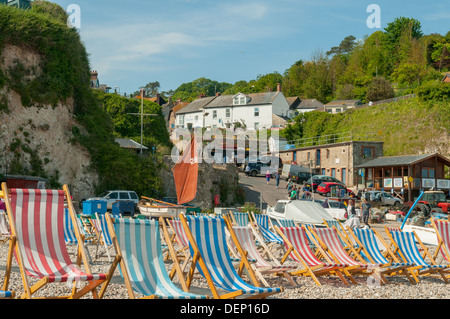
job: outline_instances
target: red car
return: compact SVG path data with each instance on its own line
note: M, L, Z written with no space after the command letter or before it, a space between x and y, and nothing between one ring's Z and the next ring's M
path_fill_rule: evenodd
M352 191L346 188L346 187L339 183L329 182L322 182L317 188L317 192L322 195L325 196L330 196L332 187L336 187L338 196L340 196L341 192L341 190L345 190L345 195L351 195L352 193Z

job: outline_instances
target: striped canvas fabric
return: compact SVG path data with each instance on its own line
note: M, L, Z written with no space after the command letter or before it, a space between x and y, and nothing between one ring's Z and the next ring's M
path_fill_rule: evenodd
M277 219L278 223L280 226L281 227L297 227L294 220L290 219Z
M12 292L8 291L4 291L0 290L0 298L11 298L12 296Z
M128 272L133 289L138 292L146 296L153 295L166 299L203 299L207 296L198 295L185 292L173 284L168 275L164 264L161 245L161 240L158 222L153 220L116 218L114 223L115 231L118 241Z
M298 252L303 260L307 263L309 267L315 267L313 266L323 265L323 268L320 270L325 270L329 268L340 268L347 267L347 264L333 263L324 263L317 258L313 252L310 247L308 238L306 232L303 228L299 227L280 227L279 229L292 245L294 249ZM301 262L295 254L291 251L290 256L292 258L299 263ZM286 249L289 246L285 243Z
M323 243L327 246L341 263L349 264L347 265L352 266L358 266L361 268L367 268L370 266L378 266L379 264L372 265L360 263L349 256L342 245L338 235L335 229L331 228L316 228L315 231L320 238Z
M242 290L244 294L256 294L263 293L280 292L281 288L261 288L253 286L245 282L237 273L231 261L226 242L225 222L223 218L212 218L187 216L189 226L195 241L211 275L212 279L217 287L226 291L235 291ZM197 265L198 271L203 275L201 268ZM190 244L191 255L193 255L192 247Z
M353 230L358 239L367 250L370 255L375 262L382 264L386 264L390 263L383 255L379 247L373 230L369 229L361 229L355 228ZM412 266L414 264L408 263L391 263L391 267L407 266L408 265Z
M50 282L83 281L89 280L106 279L106 274L87 274L80 270L77 265L73 264L67 251L64 238L64 190L19 189L10 189L11 204L18 240L18 248L20 249L23 260L24 266L28 275L39 278L48 277Z
M232 213L237 224L236 226L247 226L249 223L249 218L248 213L232 212L234 213Z
M96 213L97 221L97 225L100 227L97 229L100 229L102 238L107 246L111 246L113 244L106 221L105 215Z
M253 234L251 227L249 226L241 227L243 226L234 226L233 229L244 251L247 251L248 255L247 257L255 260L255 266L258 268L263 268L267 269L267 272L277 272L296 269L298 266L293 266L273 265L263 258L260 253L259 253L254 241Z
M442 269L446 268L446 266L440 265L432 265L427 263L420 254L420 253L415 242L414 234L413 232L399 231L390 231L392 237L402 253L404 255L408 262L413 263L418 266L422 266L422 269L426 268L433 269L437 269L441 268Z
M176 240L179 245L184 248L189 246L189 241L187 237L186 233L180 220L178 219L173 219L169 221L175 232L176 236Z
M65 242L68 244L76 244L77 240L74 229L73 230L73 225L69 212L67 208L65 208L64 211L64 234Z
M450 262L450 258L449 254L450 250L450 224L448 221L438 220L434 220L434 223L438 232L440 237L441 237L442 241L445 246L445 248L441 246L440 251L444 259L448 262Z
M271 231L270 232L269 226L269 222L268 218L270 218L266 215L260 214L254 214L259 230L260 230L263 237L265 241L272 243L283 244L283 239L279 236Z

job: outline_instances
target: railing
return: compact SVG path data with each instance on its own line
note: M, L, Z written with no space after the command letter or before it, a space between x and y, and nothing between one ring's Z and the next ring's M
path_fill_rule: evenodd
M381 134L376 132L357 133L347 132L339 133L324 135L308 138L304 138L296 140L290 141L287 144L294 148L306 147L311 146L316 146L328 144L333 144L354 141L382 141Z

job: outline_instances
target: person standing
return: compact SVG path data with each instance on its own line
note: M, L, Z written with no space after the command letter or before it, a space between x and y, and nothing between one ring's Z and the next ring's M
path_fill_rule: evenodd
M350 218L352 216L356 216L356 212L355 205L353 200L350 200L348 204L347 209L348 218Z
M288 197L289 200L290 198L291 191L292 189L293 183L291 179L289 179L287 184L286 186Z
M268 185L271 177L270 171L268 169L266 172L266 177L267 183Z
M369 223L370 211L371 205L366 201L368 200L364 199L363 198L361 207L362 213L362 219L363 223L370 227Z
M250 167L248 163L245 168L245 173L247 176L248 178L250 174Z
M280 176L280 174L278 170L275 174L276 188L279 188Z

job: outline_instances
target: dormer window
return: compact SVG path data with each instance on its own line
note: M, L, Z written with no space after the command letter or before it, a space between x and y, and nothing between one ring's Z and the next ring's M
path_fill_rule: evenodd
M245 95L241 94L237 94L237 95L233 97L233 105L246 105L247 103L247 99Z

